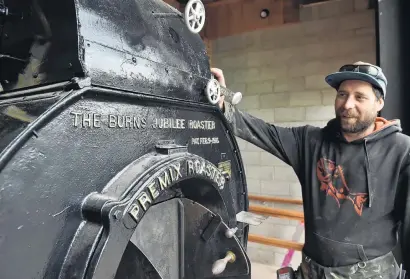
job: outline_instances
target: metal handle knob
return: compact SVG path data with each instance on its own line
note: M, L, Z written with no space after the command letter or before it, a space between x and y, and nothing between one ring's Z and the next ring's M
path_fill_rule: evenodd
M227 238L232 238L234 236L238 229L236 226L235 228L231 228L226 230L225 235Z
M221 87L221 95L225 96L225 100L233 105L237 105L242 99L242 93L240 92L234 92L229 89L222 86Z
M207 97L209 102L214 105L218 103L222 94L225 98L225 101L232 104L233 105L237 105L242 99L242 93L240 92L234 92L231 90L227 88L220 85L216 78L212 75L211 79L209 80L205 89L205 93Z
M225 258L217 260L213 265L212 270L213 275L218 275L222 273L225 269L227 264L230 263L234 263L236 259L236 255L233 252L229 251L226 254Z

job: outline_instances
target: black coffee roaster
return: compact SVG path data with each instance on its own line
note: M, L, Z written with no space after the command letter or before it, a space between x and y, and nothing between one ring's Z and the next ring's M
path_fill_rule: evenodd
M0 279L70 279L245 278L250 278L251 265L246 252L248 223L238 220L238 214L248 211L246 179L237 142L228 123L216 104L221 96L232 92L220 86L210 72L209 58L199 32L205 21L205 9L200 0L189 0L184 14L160 0L0 0L0 81L2 89L0 99Z

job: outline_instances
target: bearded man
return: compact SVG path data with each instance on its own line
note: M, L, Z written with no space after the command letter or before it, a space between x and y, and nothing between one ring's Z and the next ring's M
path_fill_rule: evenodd
M334 106L336 117L328 122L324 128L315 127L308 125L290 128L281 127L266 122L242 111L221 99L219 105L225 116L231 124L235 135L255 145L272 154L293 168L301 184L305 219L305 242L303 250L302 263L296 271L296 278L378 278L397 279L401 271L392 252L397 243L398 225L402 223L403 234L402 247L404 268L410 267L410 247L409 243L410 205L409 181L410 177L410 137L403 135L398 121L390 121L378 116L384 105L386 94L387 80L380 67L367 63L357 62L352 64L342 66L338 71L325 77L326 82L336 90ZM226 86L222 70L213 67L211 71L222 86Z

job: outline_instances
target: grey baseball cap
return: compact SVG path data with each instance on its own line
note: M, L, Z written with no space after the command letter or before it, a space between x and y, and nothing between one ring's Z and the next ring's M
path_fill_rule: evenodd
M381 68L375 65L359 61L352 64L348 64L341 67L338 72L333 73L326 76L325 81L331 86L336 89L337 89L342 82L346 80L359 80L367 82L380 89L384 99L386 98L387 79L383 73Z

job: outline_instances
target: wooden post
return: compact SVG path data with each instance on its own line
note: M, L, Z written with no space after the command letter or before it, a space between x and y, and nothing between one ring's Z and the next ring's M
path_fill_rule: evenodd
M266 202L273 202L286 204L303 205L303 201L298 199L292 199L276 197L267 196L249 195L248 196L249 200L259 201Z
M273 208L265 207L267 206L250 205L249 207L249 211L255 213L263 215L268 215L274 217L280 218L291 219L300 221L304 222L304 216L303 212L293 210L289 210Z

